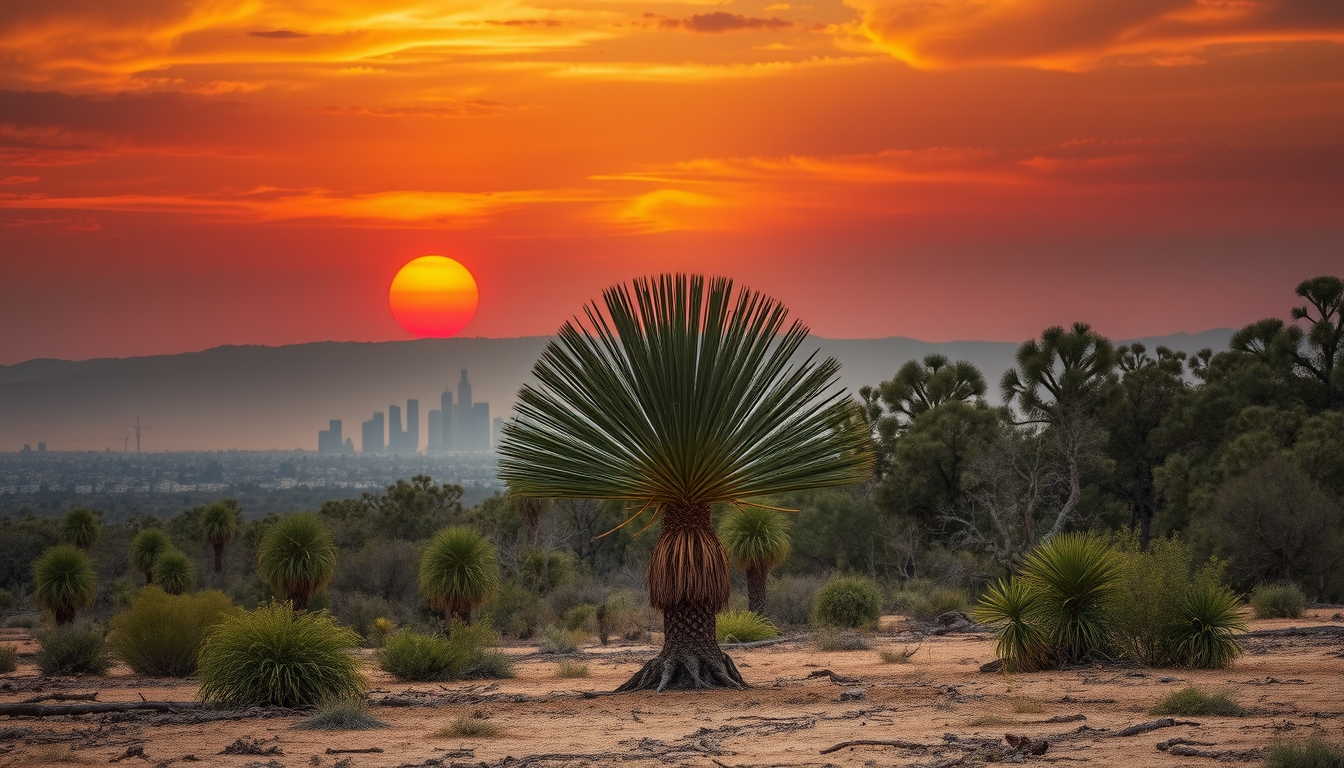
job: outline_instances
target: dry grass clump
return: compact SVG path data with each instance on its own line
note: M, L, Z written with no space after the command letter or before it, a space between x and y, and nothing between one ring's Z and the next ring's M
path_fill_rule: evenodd
M1224 693L1208 695L1191 685L1171 694L1155 705L1149 710L1149 714L1163 716L1198 716L1202 715L1229 716L1243 716L1247 711Z
M826 651L846 651L869 650L871 646L863 634L851 631L845 631L835 628L825 628L817 632L813 638L813 645L817 650Z
M376 718L371 714L367 701L360 697L336 697L322 702L318 707L318 713L295 724L295 729L334 731L367 730L388 727L389 724Z
M900 649L882 649L879 653L879 657L883 663L892 664L905 664L910 663L912 656L919 650L919 646L911 647L907 646Z
M14 672L17 668L17 646L12 644L0 645L0 674L5 673Z
M1307 740L1278 742L1269 748L1264 764L1265 768L1344 768L1344 747L1329 742L1318 736L1313 736Z
M490 738L498 736L502 733L502 728L488 720L488 716L479 709L467 715L461 715L446 726L432 733L432 737L443 738Z
M589 676L589 668L587 664L570 661L563 661L558 666L556 672L556 677L566 679L581 678L585 678Z

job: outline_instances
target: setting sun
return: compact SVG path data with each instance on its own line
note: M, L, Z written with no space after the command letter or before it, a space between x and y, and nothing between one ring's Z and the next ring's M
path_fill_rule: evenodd
M475 279L463 265L453 259L436 255L428 255L416 259L403 266L392 281L389 291L389 305L397 322L409 332L419 337L445 338L454 336L470 322L477 310L479 295Z

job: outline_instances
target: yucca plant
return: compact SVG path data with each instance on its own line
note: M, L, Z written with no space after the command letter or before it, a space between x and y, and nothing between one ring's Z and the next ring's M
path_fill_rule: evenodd
M768 573L787 559L791 546L789 535L790 521L779 511L766 507L743 507L737 512L729 512L720 523L718 534L725 548L730 561L744 571L747 578L749 610L763 616L766 609L766 586Z
M1185 599L1185 616L1177 631L1176 639L1177 655L1182 665L1190 667L1219 669L1227 667L1244 652L1240 640L1232 633L1245 631L1248 625L1239 613L1240 603L1238 596L1226 587L1213 583L1197 583L1188 590Z
M195 566L187 555L176 549L172 549L160 555L157 559L153 568L154 582L166 592L171 595L180 595L190 590L195 584Z
M86 551L90 549L98 540L101 530L101 521L97 513L90 509L81 507L72 509L63 516L59 526L60 541Z
M1036 671L1050 666L1055 659L1049 636L1041 625L1041 599L1028 583L1019 578L1008 580L1000 579L986 591L973 611L975 621L995 629L998 635L996 654L1003 662L1005 671L1012 672Z
M715 638L715 617L729 599L728 559L711 523L711 504L866 480L872 472L872 444L856 404L836 384L839 362L795 357L809 330L796 321L786 328L787 309L777 301L751 290L736 291L727 278L668 275L611 287L578 318L562 326L532 370L537 382L519 391L515 418L504 424L499 473L516 496L615 499L633 504L630 523L644 515L663 523L648 566L650 604L663 613L664 645L660 653L618 689L742 687L746 684Z
M314 706L335 698L363 696L366 684L358 670L359 661L346 650L357 646L360 637L351 630L341 626L325 611L297 612L290 603L272 602L227 618L209 635L199 655L200 698L207 703L230 707L269 705L284 707Z
M433 607L444 612L445 628L451 628L454 616L470 624L471 612L494 593L498 585L498 563L494 548L486 539L474 530L464 527L442 529L434 538L421 557L419 568L419 584L421 592Z
M332 535L315 515L308 513L294 513L281 518L264 536L258 549L258 576L271 586L272 590L284 599L292 601L296 610L305 610L312 595L331 581L335 572L336 550Z
M89 607L96 597L97 587L96 576L89 556L82 550L69 544L54 546L45 551L32 565L34 581L32 598L37 605L52 612L58 625L68 624L74 619L76 612Z
M1022 579L1039 598L1037 612L1055 648L1065 663L1077 663L1085 660L1090 654L1103 648L1106 642L1106 600L1119 585L1119 566L1114 554L1103 540L1088 534L1073 533L1057 535L1028 554L1021 570Z
M132 541L129 554L131 564L133 568L144 576L146 585L153 583L154 567L159 557L173 548L170 538L163 530L156 528L146 528L138 533Z
M217 581L222 578L225 547L236 538L240 513L238 503L232 499L224 499L207 506L200 519L201 530L205 538L212 546L214 553L214 571Z

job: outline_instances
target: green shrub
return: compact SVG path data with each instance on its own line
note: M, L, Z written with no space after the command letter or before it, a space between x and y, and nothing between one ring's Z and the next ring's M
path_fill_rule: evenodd
M859 577L839 577L828 582L816 594L813 614L814 622L823 627L870 628L876 626L880 616L882 597L881 589L870 579Z
M784 576L775 580L767 591L766 614L780 626L805 626L811 622L816 594L826 581L819 576Z
M1304 741L1282 741L1269 746L1264 764L1265 768L1344 768L1344 747L1327 741L1319 736L1315 735Z
M906 609L907 615L917 620L927 622L932 621L942 614L954 611L959 612L966 611L968 602L965 593L960 590L947 587L935 587L914 595Z
M97 594L97 583L91 560L85 551L71 545L59 545L47 549L32 565L34 580L33 601L39 606L53 613L57 624L66 624L73 620L76 612L91 606Z
M1307 603L1306 595L1297 584L1289 583L1260 584L1253 589L1249 602L1254 610L1255 617L1260 619L1283 618L1295 619L1302 617Z
M35 657L41 675L54 676L79 675L87 674L103 675L112 667L112 658L102 630L93 624L81 622L59 626L39 634L39 650Z
M0 645L0 674L14 672L17 668L17 646L12 644Z
M293 602L295 609L302 610L307 609L310 598L330 582L335 572L337 552L332 534L314 513L295 513L284 516L268 530L259 545L257 574L279 597Z
M719 642L754 642L778 637L778 630L768 618L750 611L728 610L716 615L716 634Z
M204 702L234 707L264 705L287 707L312 706L334 698L363 695L365 685L356 660L346 650L357 645L360 638L352 631L339 625L324 611L296 613L290 603L270 602L251 612L242 612L226 618L206 640L199 657L200 695Z
M479 533L469 527L450 527L438 532L426 548L420 560L418 573L420 590L431 606L443 612L448 623L455 616L469 619L471 612L492 596L498 587L499 576L498 560L494 546Z
M500 735L501 729L478 713L474 713L470 715L463 715L458 717L447 726L434 732L432 736L442 738L488 738Z
M541 596L514 582L510 582L503 585L488 602L483 605L480 612L482 616L488 619L492 626L498 627L506 635L521 639L531 638L539 629L551 622L553 618L545 601Z
M1178 536L1152 539L1148 551L1141 551L1138 535L1126 534L1117 539L1118 584L1107 600L1106 619L1116 651L1144 665L1156 667L1178 665L1180 656L1178 648L1180 628L1184 614L1183 597L1190 587L1190 571L1192 556L1188 547Z
M1187 590L1184 603L1184 614L1176 635L1178 663L1183 666L1211 669L1226 668L1243 653L1242 645L1233 633L1246 630L1246 623L1239 613L1240 602L1236 594L1226 587L1202 580Z
M555 625L550 625L543 630L539 650L542 654L565 654L577 652L579 648L579 642L575 631L568 631Z
M9 611L15 609L18 603L17 599L13 592L7 589L0 588L0 611Z
M1088 534L1061 534L1037 547L1026 557L1020 576L1039 600L1035 609L1055 651L1064 662L1080 663L1105 647L1107 640L1105 611L1111 594L1119 587L1119 563L1114 553L1102 539Z
M838 628L828 627L820 630L814 635L812 643L817 650L824 651L850 651L867 650L871 647L866 637L859 633L851 631L844 631Z
M1021 578L1006 580L1000 580L989 587L974 610L972 615L976 621L995 629L998 635L995 655L1004 662L1005 670L1009 672L1038 671L1055 663L1055 652L1040 619L1040 596Z
M317 713L293 725L294 729L311 730L336 731L366 730L389 727L389 724L376 718L371 714L367 701L361 697L340 697L320 702Z
M101 531L101 521L97 513L89 508L73 508L64 515L59 525L59 534L61 543L68 544L87 551L97 542Z
M560 663L557 668L556 677L569 679L574 678L585 678L589 676L589 668L587 664L567 660Z
M544 595L571 580L576 573L576 562L572 554L561 551L537 551L530 554L522 565L520 576L522 584L529 589Z
M192 595L171 595L152 585L144 589L127 610L115 616L110 623L109 640L120 658L138 674L153 677L185 677L196 674L199 653L210 631L237 610L223 592L207 591Z
M397 623L403 612L400 606L380 596L357 593L342 595L333 612L338 618L365 639L365 643L371 647L380 647L382 643L390 634L389 629ZM378 619L383 619L383 624L379 624Z
M426 635L405 630L391 636L376 656L381 669L403 681L438 682L460 679L492 679L513 677L513 673L506 657L493 649L499 640L488 624L466 625L454 619L449 635Z
M195 585L196 577L194 564L187 555L178 550L172 549L159 555L153 567L154 583L170 595L180 595L191 590Z
M585 603L574 607L565 612L561 623L565 629L571 631L579 630L591 635L597 632L597 621L596 616L597 606L589 603Z
M1246 714L1246 710L1225 694L1220 693L1211 695L1205 694L1192 685L1167 696L1149 710L1150 715L1165 716L1241 716Z
M41 615L35 613L22 613L9 617L5 622L5 627L28 629L33 630L38 629L42 626Z

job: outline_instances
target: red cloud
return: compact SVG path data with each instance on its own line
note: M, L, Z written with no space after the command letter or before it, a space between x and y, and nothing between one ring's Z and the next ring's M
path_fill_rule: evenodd
M718 33L755 30L776 30L793 28L793 23L776 17L768 18L750 17L721 11L702 14L696 14L684 19L670 18L646 13L645 18L656 19L659 27L667 29L680 29L697 33Z

